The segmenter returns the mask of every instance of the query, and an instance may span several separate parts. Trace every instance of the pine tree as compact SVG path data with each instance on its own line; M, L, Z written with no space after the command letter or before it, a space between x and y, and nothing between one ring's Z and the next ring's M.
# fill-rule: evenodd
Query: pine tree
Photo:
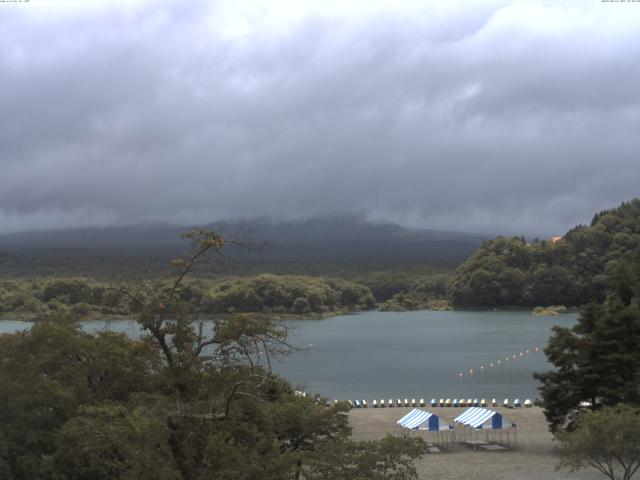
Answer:
M570 426L570 414L578 409L581 402L590 400L593 410L602 405L615 405L619 403L640 404L640 298L639 289L640 255L636 252L633 256L629 255L608 267L609 294L603 304L590 304L584 308L577 324L571 329L556 327L545 352L550 362L556 367L556 371L534 374L542 384L540 388L546 416L552 430L565 426Z

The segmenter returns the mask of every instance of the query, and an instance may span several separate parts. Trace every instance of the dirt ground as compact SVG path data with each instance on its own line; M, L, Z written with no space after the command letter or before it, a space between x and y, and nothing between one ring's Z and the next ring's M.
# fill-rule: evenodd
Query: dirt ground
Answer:
M603 475L594 470L586 470L578 472L555 471L558 460L555 444L549 432L541 409L537 407L513 409L492 408L502 413L504 420L517 423L517 444L512 443L507 451L494 451L474 450L464 445L457 444L453 448L443 449L441 453L427 454L417 461L417 467L420 479L475 480L590 480L603 479ZM353 430L354 440L379 439L388 433L399 433L396 422L412 408L374 408L355 409L350 412L349 420ZM463 412L465 408L438 408L425 408L439 416L441 424L446 423L453 424L453 418ZM429 432L412 432L411 435L418 435L433 443ZM502 436L506 446L506 435Z

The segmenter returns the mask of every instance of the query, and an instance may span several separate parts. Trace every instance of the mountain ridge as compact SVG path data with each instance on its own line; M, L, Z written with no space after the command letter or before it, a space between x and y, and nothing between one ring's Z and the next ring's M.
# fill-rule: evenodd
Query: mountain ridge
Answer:
M212 223L203 227L160 224L17 233L0 235L0 250L8 253L49 255L62 253L70 255L130 254L155 256L168 255L182 251L189 246L180 236L184 231L195 228L213 228L228 237L253 238L263 245L263 260L268 261L342 261L349 260L361 262L373 260L398 261L420 261L453 263L461 261L490 236L471 233L408 229L392 223L370 223L359 217L347 216L332 217L320 217L298 221L277 221L266 219L242 220L229 220Z

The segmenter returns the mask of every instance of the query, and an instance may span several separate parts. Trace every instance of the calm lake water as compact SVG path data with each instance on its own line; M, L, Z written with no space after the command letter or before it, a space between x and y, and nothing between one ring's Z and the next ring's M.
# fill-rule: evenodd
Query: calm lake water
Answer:
M522 311L508 312L451 311L446 312L418 311L414 312L370 312L315 321L297 321L296 335L302 341L313 345L308 353L291 356L277 368L290 381L308 385L308 391L319 392L326 396L342 399L405 398L470 398L536 398L538 383L532 377L533 371L544 371L550 368L542 349L546 346L552 325L572 326L576 321L577 314L555 317L538 317Z
M572 326L578 315L572 314L560 317L536 317L525 311L451 311L447 312L417 311L413 312L367 312L318 320L289 321L294 329L295 343L310 346L309 350L286 357L274 365L274 369L295 384L304 385L308 392L317 392L330 398L347 399L414 398L482 398L536 398L538 385L531 375L535 371L544 371L550 368L542 351L546 345L553 325ZM140 332L136 323L124 320L111 321L110 328L137 337ZM29 323L0 320L0 333L29 328ZM82 323L89 332L105 328L105 321L91 321Z

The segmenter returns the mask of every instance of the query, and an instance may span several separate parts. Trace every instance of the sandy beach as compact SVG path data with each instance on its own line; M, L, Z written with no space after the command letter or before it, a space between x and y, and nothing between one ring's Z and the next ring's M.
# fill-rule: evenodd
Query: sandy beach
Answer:
M517 423L517 445L512 443L508 450L495 452L475 450L463 445L457 445L440 453L427 454L416 462L420 479L506 480L572 480L576 479L593 480L605 478L595 470L585 470L580 472L556 471L558 456L552 436L548 431L542 410L538 407L514 409L499 408L492 408L502 413L505 419ZM399 433L395 422L412 408L356 409L352 410L349 417L354 439L360 440L381 438L388 433ZM452 419L463 411L463 408L429 408L425 408L438 415L442 422L453 423ZM411 435L419 435L427 440L431 438L428 432L416 432Z

